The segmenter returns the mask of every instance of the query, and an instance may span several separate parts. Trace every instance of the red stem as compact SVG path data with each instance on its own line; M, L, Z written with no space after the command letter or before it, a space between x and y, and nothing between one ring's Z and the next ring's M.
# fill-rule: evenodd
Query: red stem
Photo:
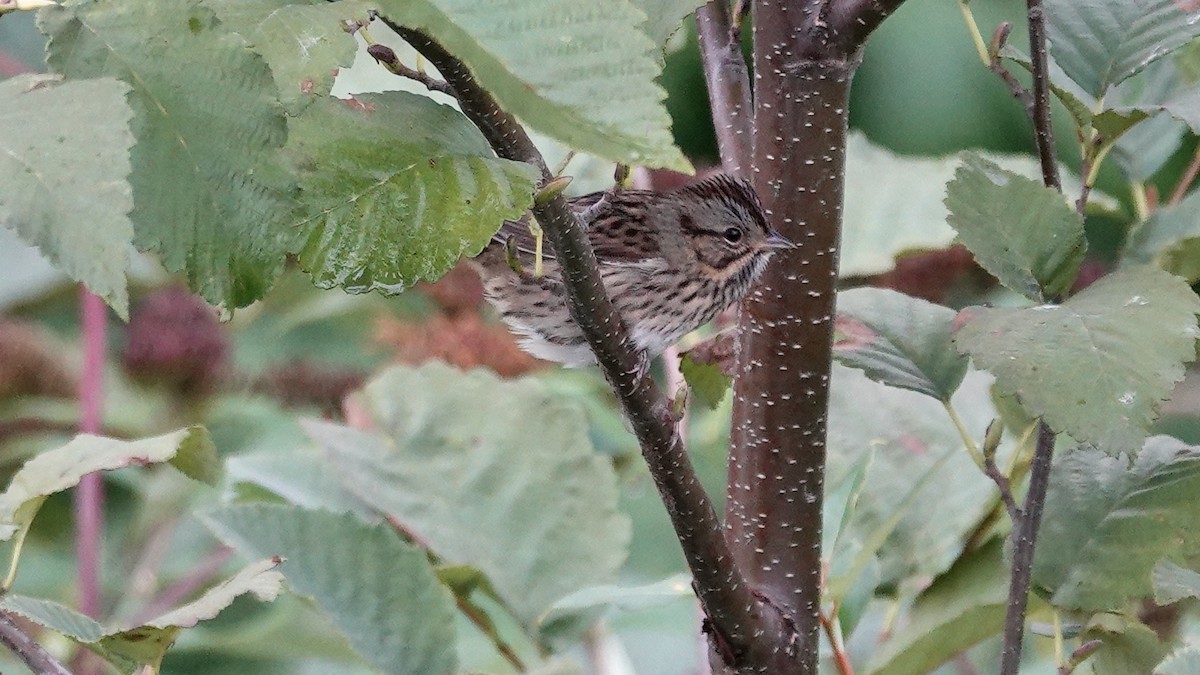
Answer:
M97 619L101 610L101 596L99 578L104 520L103 516L104 496L101 474L93 473L83 478L74 494L76 552L80 612ZM80 296L84 350L83 371L79 389L80 411L80 431L84 433L99 433L102 427L103 393L103 373L105 361L106 329L106 308L102 299L81 287Z

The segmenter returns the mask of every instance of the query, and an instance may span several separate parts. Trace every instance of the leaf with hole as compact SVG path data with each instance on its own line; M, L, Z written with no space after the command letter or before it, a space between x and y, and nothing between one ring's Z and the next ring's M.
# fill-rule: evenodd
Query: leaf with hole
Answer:
M0 82L0 176L0 223L16 232L25 242L37 246L56 266L103 298L123 318L128 319L127 275L134 230L128 215L134 204L128 178L130 170L129 150L135 141L129 125L133 113L126 100L130 87L112 77L59 83L42 76L19 76Z
M860 288L838 293L835 326L834 356L844 365L861 370L870 378L887 385L912 390L943 401L949 400L967 372L968 360L953 349L952 336L953 310L886 289Z
M1196 314L1200 309L1200 301L1183 280L1158 269L1140 267L1120 270L1105 277L1061 305L1042 305L1023 309L971 307L960 311L954 341L959 350L970 355L976 366L992 371L1002 392L1017 395L1030 416L1042 416L1053 429L1114 454L1139 448L1159 404L1184 375L1184 364L1195 358Z
M352 65L356 52L355 38L345 30L344 20L367 20L370 5L354 0L296 2L292 0L206 0L205 5L214 11L223 24L243 36L256 52L263 56L272 71L280 100L291 115L299 113L306 105L329 93L338 69Z
M958 238L975 256L980 265L1012 290L1038 301L1058 296L1069 289L1076 276L1086 250L1082 218L1064 200L1062 194L1028 178L1012 173L976 155L966 154L953 180L947 185L946 205L950 212L948 223L958 232Z
M390 92L344 101L327 98L308 107L294 122L284 157L301 184L299 213L304 240L299 250L301 264L320 288L339 286L351 292L381 291L395 294L420 280L434 281L448 271L462 255L476 255L506 219L517 219L531 204L536 171L529 165L495 158L481 134L460 112L421 96L404 92Z

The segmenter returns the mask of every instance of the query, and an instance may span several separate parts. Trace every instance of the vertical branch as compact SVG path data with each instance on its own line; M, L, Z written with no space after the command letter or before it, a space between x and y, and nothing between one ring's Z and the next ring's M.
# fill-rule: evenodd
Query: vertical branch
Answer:
M1027 0L1031 67L1032 74L1033 116L1035 138L1045 186L1062 191L1057 162L1055 156L1055 149L1050 109L1050 95L1047 47L1045 29L1045 12L1041 0Z
M74 494L77 573L80 594L79 607L81 612L93 618L98 618L101 610L101 596L99 580L103 526L103 487L100 473L93 473L83 478ZM80 431L84 433L100 433L102 426L103 392L103 371L105 363L106 331L106 309L102 299L81 287L80 296L84 350L83 370L79 390L80 412Z
M737 561L757 590L792 619L796 627L799 655L789 669L769 672L816 673L820 628L821 520L832 334L843 187L849 88L857 49L847 52L826 41L821 30L823 3L761 0L753 8L755 92L753 178L773 226L799 246L774 257L756 288L741 305L739 319L740 346L737 363L727 489L726 528Z
M1006 614L1001 667L1001 675L1018 675L1020 662L1025 618L1035 546L1048 486L1055 436L1044 421L1039 421L1037 440L1032 461L1029 487L1020 519L1014 523L1013 540L1013 559ZM1044 9L1040 0L1027 0L1031 60L1034 134L1045 186L1062 191L1055 153L1050 111L1050 96ZM1076 204L1081 213L1086 202L1086 192Z
M699 43L714 125L724 172L744 177L749 171L753 143L751 90L749 78L738 35L733 29L728 0L712 0L696 11Z

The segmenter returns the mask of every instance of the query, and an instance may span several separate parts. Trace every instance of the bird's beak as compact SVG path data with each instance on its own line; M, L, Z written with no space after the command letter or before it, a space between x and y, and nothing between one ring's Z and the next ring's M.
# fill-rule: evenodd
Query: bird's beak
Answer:
M763 248L774 249L789 249L797 247L794 243L776 231L770 230L769 234L763 244Z

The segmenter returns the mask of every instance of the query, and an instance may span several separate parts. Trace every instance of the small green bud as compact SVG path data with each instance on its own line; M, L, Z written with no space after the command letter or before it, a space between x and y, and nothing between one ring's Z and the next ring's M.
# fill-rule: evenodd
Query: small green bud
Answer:
M559 176L552 179L538 189L534 197L534 206L543 206L552 201L560 195L572 181L572 176Z
M994 459L1003 435L1003 424L999 418L995 418L989 425L986 430L982 450L983 456L988 460Z

